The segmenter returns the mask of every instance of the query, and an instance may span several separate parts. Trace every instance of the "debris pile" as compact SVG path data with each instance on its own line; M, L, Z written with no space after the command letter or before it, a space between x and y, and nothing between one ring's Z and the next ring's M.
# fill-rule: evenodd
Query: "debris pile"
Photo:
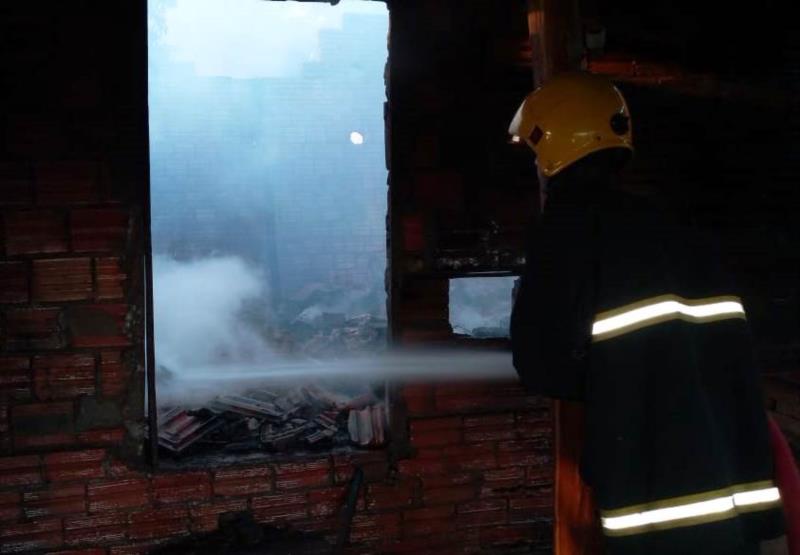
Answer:
M162 411L159 417L159 445L173 456L180 456L190 452L215 450L228 453L260 450L278 452L328 448L351 445L364 448L382 446L386 441L386 412L384 403L370 391L353 397L335 393L313 384L306 384L288 388L252 389L240 394L220 394L200 409L173 407Z
M191 395L173 394L170 407L160 411L158 435L161 448L173 456L212 451L227 453L262 451L280 452L350 446L365 448L381 445L386 441L385 424L387 417L382 395L363 383L352 384L311 382L311 375L299 373L288 385L272 380L250 385L250 389L230 393L234 388L247 386L220 382L224 390L208 401L206 395L193 401ZM367 313L351 317L327 308L343 292L318 286L312 287L279 319L280 325L263 331L272 351L293 361L308 361L308 368L325 367L325 361L348 360L355 356L386 350L386 319ZM181 375L159 362L157 377L160 386L175 389L175 375ZM221 357L218 361L221 374L230 361ZM285 371L285 363L278 371Z

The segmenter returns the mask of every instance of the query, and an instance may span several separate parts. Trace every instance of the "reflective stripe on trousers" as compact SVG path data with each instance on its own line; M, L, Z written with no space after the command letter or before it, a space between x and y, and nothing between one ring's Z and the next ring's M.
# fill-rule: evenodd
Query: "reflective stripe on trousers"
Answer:
M621 536L702 524L732 518L742 513L766 510L781 506L780 492L771 480L767 480L686 496L608 511L601 511L602 523L606 535Z

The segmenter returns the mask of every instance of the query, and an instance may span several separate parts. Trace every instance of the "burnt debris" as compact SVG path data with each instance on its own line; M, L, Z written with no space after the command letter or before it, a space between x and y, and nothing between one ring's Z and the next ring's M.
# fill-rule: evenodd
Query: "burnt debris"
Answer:
M279 452L349 446L368 448L384 445L387 439L385 403L370 391L351 397L333 393L317 385L307 384L286 389L252 389L244 393L219 395L201 409L174 407L162 411L159 420L159 446L174 456L203 451L241 452L257 450Z

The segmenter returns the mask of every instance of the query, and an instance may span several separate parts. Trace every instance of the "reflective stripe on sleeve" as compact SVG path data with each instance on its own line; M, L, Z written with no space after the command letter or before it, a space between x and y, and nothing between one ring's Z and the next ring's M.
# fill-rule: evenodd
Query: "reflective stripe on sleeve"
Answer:
M593 342L598 342L613 338L642 328L677 319L694 323L705 323L734 318L745 319L745 313L740 298L735 296L722 296L698 299L686 299L677 295L668 294L647 299L598 314L595 319L592 330Z
M610 511L601 511L603 529L607 536L622 536L707 523L732 518L741 513L771 509L780 505L780 492L771 481L763 481L729 488Z

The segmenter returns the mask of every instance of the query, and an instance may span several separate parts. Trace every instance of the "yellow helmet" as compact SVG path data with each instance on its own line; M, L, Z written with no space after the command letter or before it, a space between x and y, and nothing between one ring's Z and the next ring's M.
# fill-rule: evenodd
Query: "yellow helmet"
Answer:
M524 140L537 155L537 163L541 172L547 177L551 177L578 160L594 152L609 148L624 148L633 150L629 111L621 92L607 79L586 73L567 73L555 77L526 97L513 119L508 132L518 140Z

